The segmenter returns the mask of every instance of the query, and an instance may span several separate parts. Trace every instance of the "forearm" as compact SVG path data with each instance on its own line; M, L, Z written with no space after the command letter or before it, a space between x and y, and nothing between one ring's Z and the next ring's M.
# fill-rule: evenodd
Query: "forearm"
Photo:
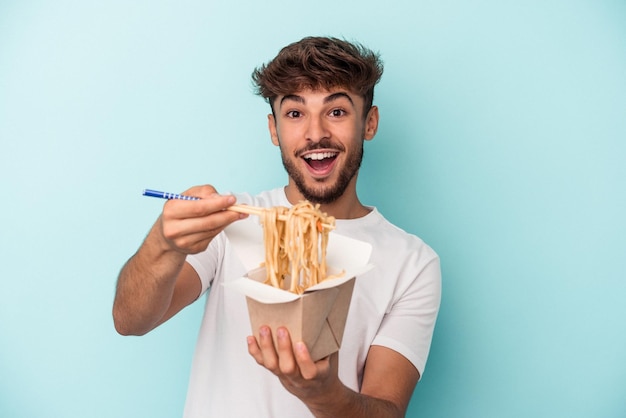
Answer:
M206 185L188 189L185 194L199 197L196 201L172 200L165 203L160 217L154 225L139 250L124 266L119 276L113 310L115 326L118 332L124 335L130 334L139 335L146 333L175 314L197 298L202 290L199 278L191 267L184 268L187 254L196 254L206 250L212 239L231 223L246 216L233 211L223 210L237 202L233 195L218 195L214 187Z
M322 396L305 402L316 418L333 418L337 417L350 418L364 418L368 417L387 418L401 418L405 416L393 402L358 393L348 388L340 382L338 382L337 388L330 391L331 395Z
M119 274L113 310L113 316L116 329L122 335L142 335L154 328L159 322L165 313L171 301L177 276L181 269L185 259L185 254L169 249L162 241L156 229L160 227L158 221L147 236L145 241L135 255L129 259Z

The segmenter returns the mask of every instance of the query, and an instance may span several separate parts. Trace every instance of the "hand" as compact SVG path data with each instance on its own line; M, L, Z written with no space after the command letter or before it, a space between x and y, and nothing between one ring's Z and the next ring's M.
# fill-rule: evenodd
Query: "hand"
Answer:
M328 394L333 392L335 385L340 384L338 377L338 361L337 352L314 363L304 342L292 343L288 330L283 327L277 328L277 344L275 348L270 327L264 326L260 328L258 343L254 336L248 337L248 351L258 364L266 368L276 375L286 389L306 403L314 403L327 398Z
M212 239L231 223L247 216L231 211L223 210L237 201L233 195L219 195L213 186L207 185L194 187L187 190L183 194L200 198L200 200L182 200L172 199L165 203L162 214L159 220L161 237L167 248L185 254L193 254L205 250Z

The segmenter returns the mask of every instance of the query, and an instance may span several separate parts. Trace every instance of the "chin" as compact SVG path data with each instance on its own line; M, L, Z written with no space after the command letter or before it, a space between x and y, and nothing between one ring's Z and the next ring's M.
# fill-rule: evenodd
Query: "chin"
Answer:
M341 186L340 184L335 184L330 186L320 187L308 187L301 185L296 184L299 191L302 196L307 200L313 203L326 204L332 203L339 199L344 193L346 188Z

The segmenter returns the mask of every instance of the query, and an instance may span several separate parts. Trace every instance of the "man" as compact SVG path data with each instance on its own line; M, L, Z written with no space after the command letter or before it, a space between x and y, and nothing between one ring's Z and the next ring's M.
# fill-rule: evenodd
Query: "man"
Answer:
M383 73L379 56L360 45L333 38L310 37L283 48L275 59L255 70L252 76L258 91L271 105L268 125L272 143L279 147L288 178L288 186L257 195L219 195L212 186L193 187L184 193L202 198L196 201L169 200L137 253L129 260L120 273L113 310L115 325L119 333L140 335L150 331L199 298L210 288L192 367L185 417L402 417L425 365L440 301L440 270L438 257L424 242L388 223L375 208L363 205L357 197L356 184L365 141L375 138L379 120L378 108L372 105L374 88ZM240 277L246 272L223 232L228 225L246 216L225 209L236 202L260 206L289 206L304 199L321 204L321 210L337 218L335 232L371 243L373 269L357 278L340 351L314 363L303 343L291 340L288 329L278 328L276 348L269 327L260 328L258 340L250 334L245 298L220 284Z

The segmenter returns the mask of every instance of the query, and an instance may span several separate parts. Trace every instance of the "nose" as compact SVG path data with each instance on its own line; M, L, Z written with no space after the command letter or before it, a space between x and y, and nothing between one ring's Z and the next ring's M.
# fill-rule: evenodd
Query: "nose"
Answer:
M308 121L307 128L305 133L307 141L318 142L330 138L330 132L327 125L327 123L322 115L318 117L311 117Z

